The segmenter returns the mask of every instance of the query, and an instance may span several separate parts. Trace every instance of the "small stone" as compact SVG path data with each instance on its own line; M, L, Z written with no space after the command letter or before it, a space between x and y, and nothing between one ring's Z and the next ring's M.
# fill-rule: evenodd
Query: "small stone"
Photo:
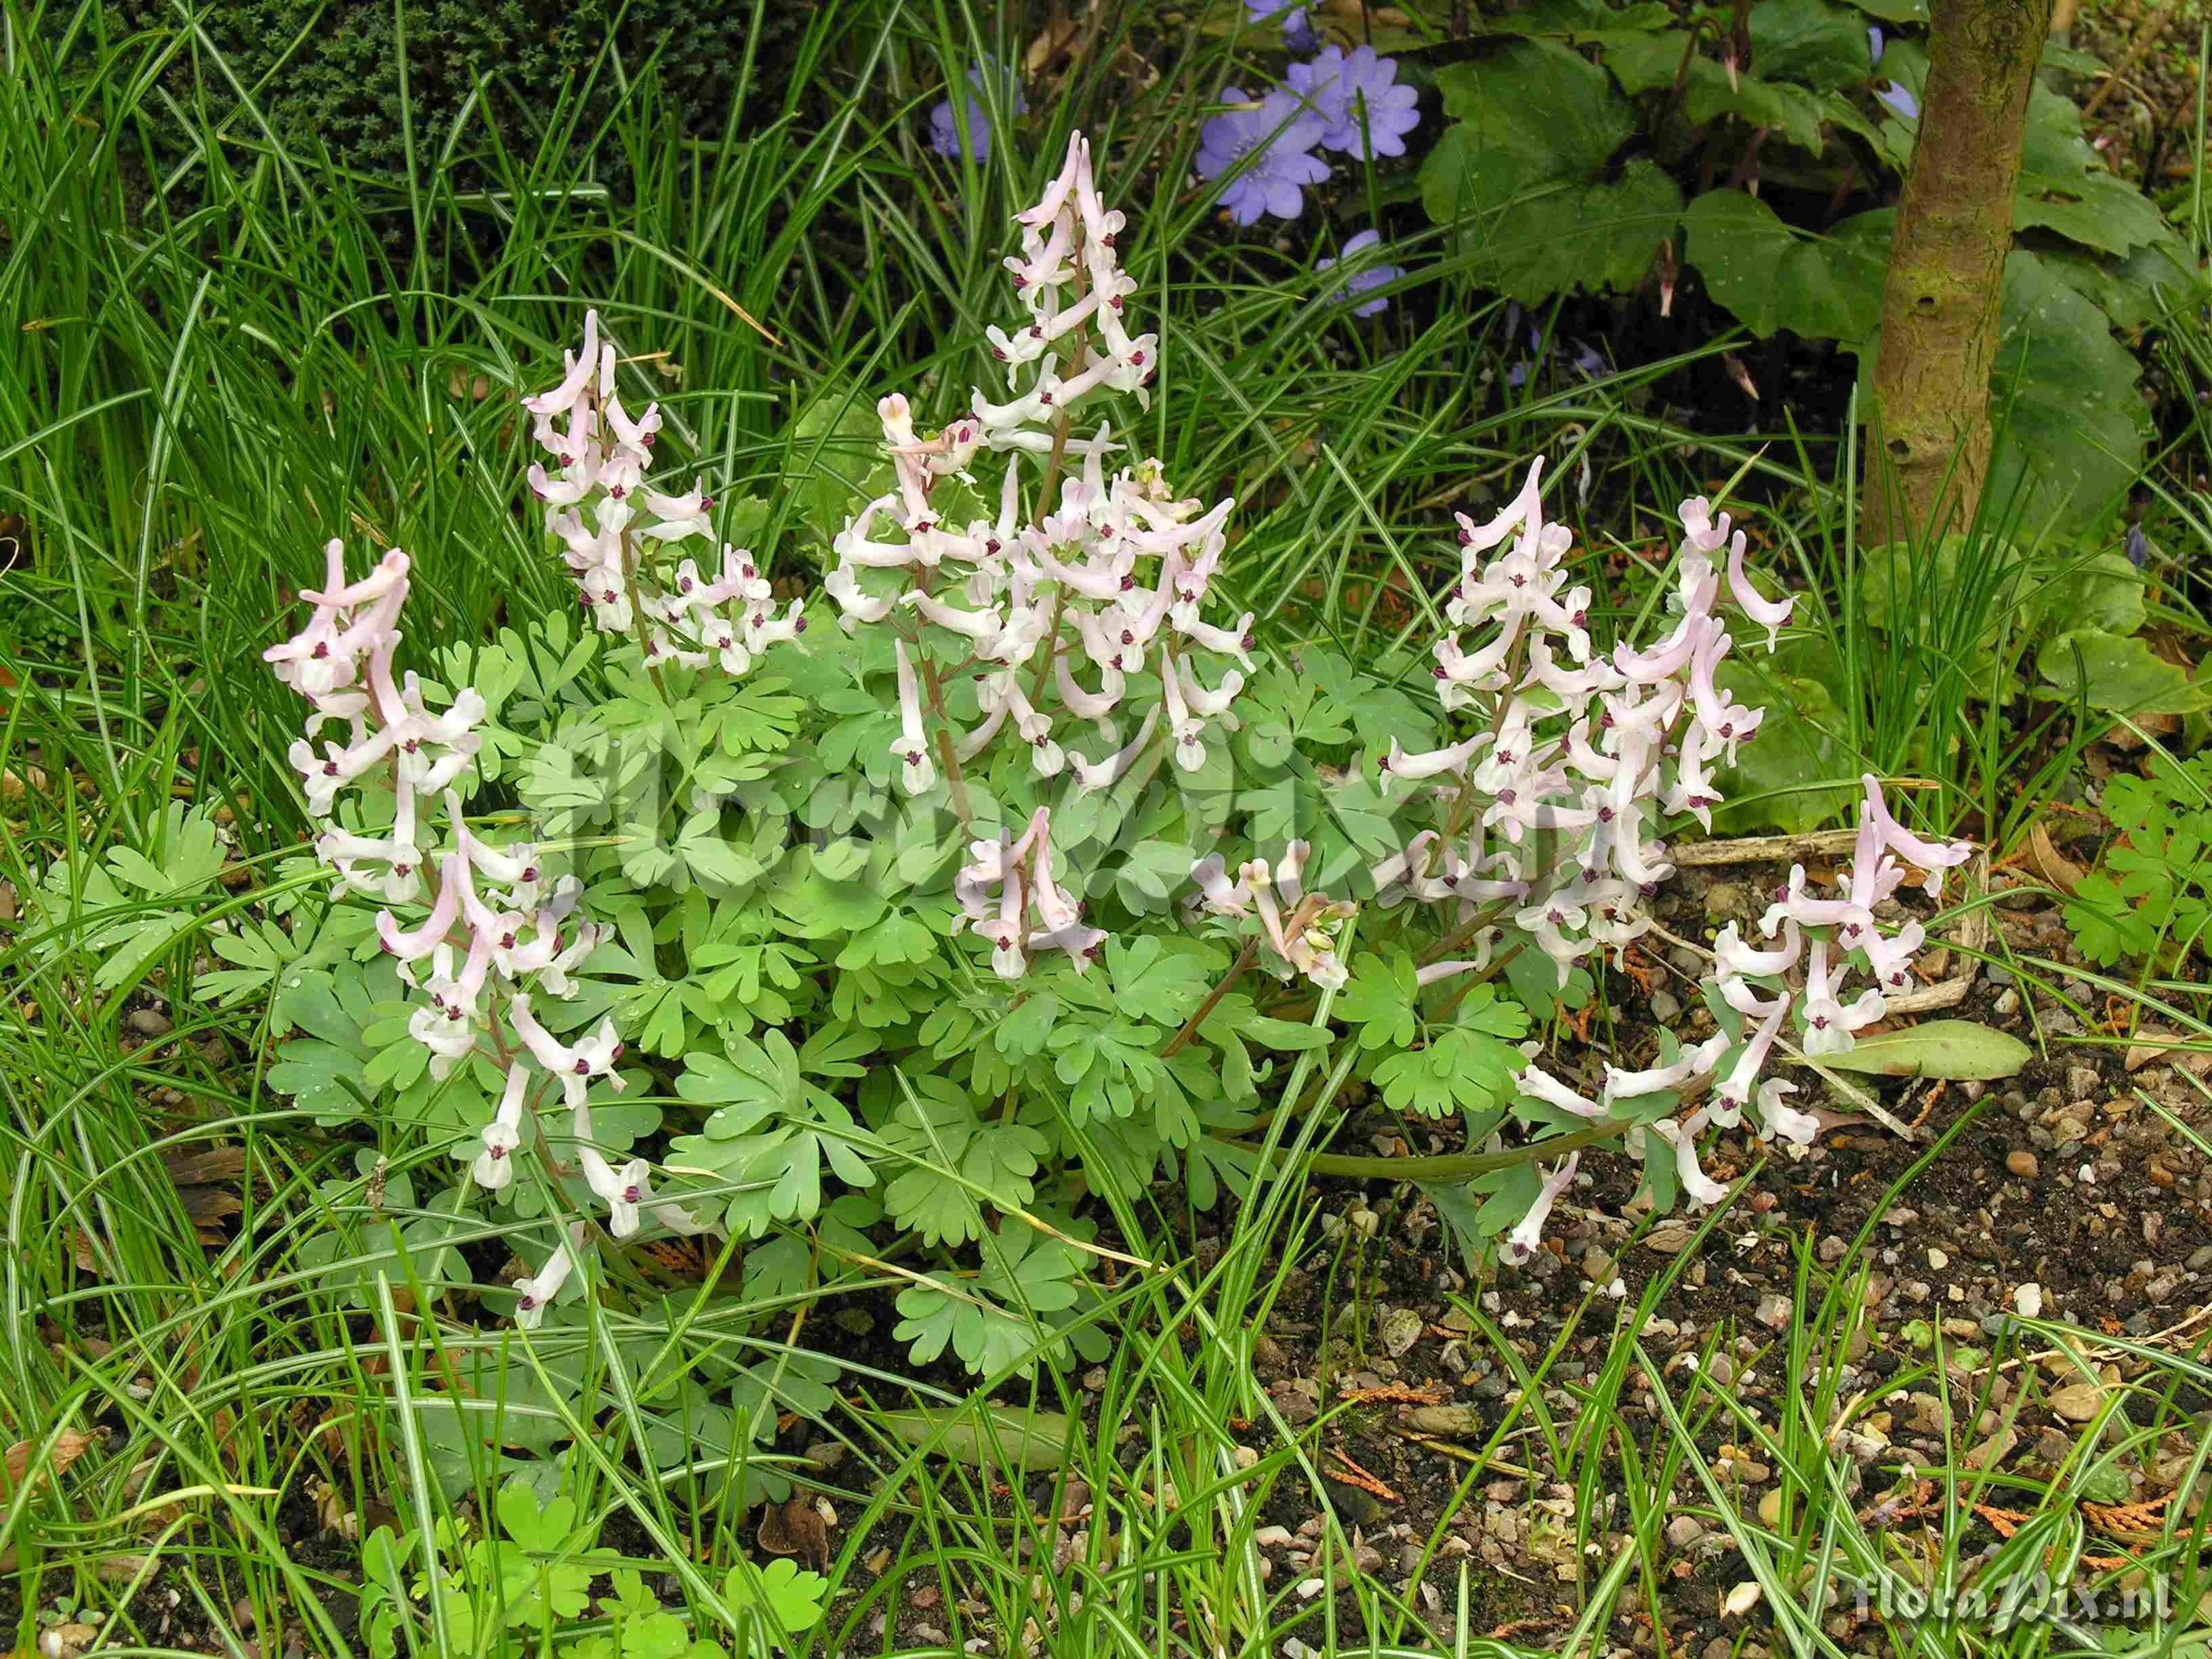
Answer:
M2197 1248L2191 1253L2184 1263L2188 1271L2202 1271L2208 1267L2212 1267L2212 1243Z
M1296 1587L1296 1593L1301 1600L1310 1601L1320 1595L1326 1588L1326 1581L1319 1577L1302 1580Z
M1735 917L1737 921L1753 913L1750 892L1734 880L1717 880L1705 892L1705 919L1722 922Z
M2035 1154L2025 1149L2014 1149L2006 1155L2006 1167L2011 1175L2022 1179L2036 1179L2039 1174L2039 1163Z
M1401 1357L1420 1340L1425 1328L1425 1322L1418 1312L1410 1309L1392 1309L1381 1322L1379 1334L1384 1351L1393 1358Z
M1684 1548L1703 1535L1705 1529L1700 1522L1687 1515L1681 1515L1675 1517L1668 1523L1665 1534L1669 1544L1676 1549Z
M1723 1603L1722 1613L1724 1617L1741 1617L1747 1613L1758 1604L1764 1593L1758 1580L1754 1578L1740 1582L1729 1591Z
M1779 1525L1784 1494L1779 1486L1767 1492L1761 1498L1757 1511L1760 1522L1771 1528Z
M1593 1283L1601 1285L1609 1284L1617 1274L1617 1268L1612 1258L1601 1249L1594 1245L1584 1253L1580 1264L1582 1273Z
M1793 1310L1789 1297L1778 1294L1771 1293L1761 1297L1756 1307L1755 1316L1759 1322L1778 1332L1787 1329L1792 1322Z
M2009 1454L2017 1442L2017 1433L2010 1428L2002 1428L1974 1447L1966 1454L1966 1462L1968 1466L1980 1469L1991 1468Z
M2001 1017L2007 1017L2018 1012L2021 1000L2018 988L2008 987L1997 996L1993 1005L1995 1012Z
M1820 1240L1817 1249L1818 1256L1822 1264L1832 1266L1849 1254L1850 1243L1838 1235L1830 1234Z
M1680 1017L1682 1006L1678 998L1664 988L1655 990L1649 1002L1650 1012L1655 1023L1663 1026L1670 1026Z
M1928 1252L1928 1264L1932 1270L1941 1270L1949 1266L1949 1258L1944 1251L1937 1249L1930 1249Z
M1724 1388L1732 1384L1735 1376L1735 1367L1730 1357L1724 1352L1715 1352L1707 1366L1707 1375L1717 1386Z
M2039 1284L2031 1281L2016 1287L2013 1297L2014 1307L2022 1317L2033 1319L2040 1317L2043 1308L2043 1293Z
M127 1024L133 1031L149 1037L157 1037L169 1034L173 1024L168 1015L155 1008L147 1007L135 1010L127 1017Z
M2050 1407L2056 1414L2068 1421L2084 1422L2091 1420L2103 1407L2105 1397L2103 1389L2098 1384L2083 1382L2062 1387L2053 1391L2049 1397Z
M1232 1454L1232 1460L1238 1469L1247 1470L1255 1468L1260 1461L1260 1454L1256 1448L1241 1444L1236 1447Z
M2093 1097L2101 1088L2101 1076L2097 1067L2084 1064L2069 1066L2067 1073L2067 1083L2070 1097L2077 1102Z
M1415 1407L1408 1415L1408 1425L1418 1432L1449 1438L1463 1438L1483 1431L1485 1425L1483 1414L1472 1407L1438 1405Z

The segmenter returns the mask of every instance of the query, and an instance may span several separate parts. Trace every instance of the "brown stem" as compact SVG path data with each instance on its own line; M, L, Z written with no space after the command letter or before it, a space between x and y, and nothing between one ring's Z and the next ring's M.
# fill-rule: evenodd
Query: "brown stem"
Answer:
M1260 943L1256 936L1246 939L1240 953L1220 981L1213 987L1183 1025L1158 1052L1162 1060L1171 1057L1191 1041L1197 1030L1237 981L1256 962Z
M941 693L941 682L933 660L916 643L916 652L930 709L936 718L936 738L940 763L945 772L955 811L964 828L971 824L973 815L963 775L952 741L950 722Z

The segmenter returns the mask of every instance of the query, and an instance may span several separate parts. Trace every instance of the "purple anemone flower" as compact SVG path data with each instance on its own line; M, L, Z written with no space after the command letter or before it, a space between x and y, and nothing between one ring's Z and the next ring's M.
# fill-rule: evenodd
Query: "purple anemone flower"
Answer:
M1287 82L1324 121L1322 146L1370 160L1372 155L1396 156L1405 154L1404 137L1420 124L1415 88L1395 82L1395 59L1379 58L1370 46L1361 46L1347 56L1340 47L1331 46L1307 64L1290 65Z
M1877 26L1869 25L1867 30L1869 48L1870 67L1878 67L1884 52L1885 38L1882 30Z
M1296 218L1304 209L1303 189L1327 179L1328 164L1309 153L1324 131L1322 118L1303 107L1295 94L1279 89L1268 94L1253 107L1233 110L1205 123L1194 165L1200 179L1209 180L1236 171L1221 191L1220 203L1237 225L1250 226L1265 213L1285 219ZM1249 102L1243 90L1231 87L1223 92L1224 102L1239 104Z
M1900 82L1893 81L1874 93L1876 99L1902 119L1917 119L1921 112L1917 100L1912 92Z
M932 149L948 160L957 161L965 149L978 165L988 160L991 148L990 114L976 94L985 88L983 67L970 69L968 77L974 89L968 94L965 111L958 111L950 99L939 103L930 113ZM1009 71L1000 70L1010 113L1016 116L1027 113L1030 107L1018 78Z
M1403 268L1386 264L1370 264L1346 278L1344 285L1330 296L1332 302L1343 302L1403 276ZM1370 228L1350 238L1343 246L1342 257L1345 263L1357 263L1356 256L1379 244L1379 232ZM1352 314L1360 317L1375 315L1389 307L1389 297L1378 297L1354 306ZM1340 262L1334 258L1324 258L1316 262L1318 271L1332 269Z

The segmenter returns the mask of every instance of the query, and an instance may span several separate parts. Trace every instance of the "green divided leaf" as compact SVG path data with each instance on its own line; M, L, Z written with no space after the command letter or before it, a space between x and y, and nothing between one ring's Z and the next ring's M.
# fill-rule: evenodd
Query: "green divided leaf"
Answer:
M750 1607L761 1609L783 1631L794 1634L809 1630L820 1621L830 1589L828 1580L811 1570L802 1570L789 1558L779 1558L759 1570L743 1565L733 1566L722 1588L725 1599L733 1608Z

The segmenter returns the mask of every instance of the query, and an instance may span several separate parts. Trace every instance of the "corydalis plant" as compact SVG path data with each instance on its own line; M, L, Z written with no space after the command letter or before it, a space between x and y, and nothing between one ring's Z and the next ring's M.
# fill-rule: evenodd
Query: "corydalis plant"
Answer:
M380 898L375 931L406 982L423 994L408 1024L440 1079L477 1060L504 1074L501 1100L471 1170L477 1185L497 1191L513 1180L513 1154L536 1139L535 1108L557 1080L591 1189L607 1203L617 1237L635 1231L641 1206L670 1225L690 1231L690 1218L678 1206L655 1203L641 1163L616 1172L593 1146L588 1089L599 1079L618 1091L622 1043L611 1020L574 1042L562 1042L534 1017L532 994L561 1000L575 993L569 974L599 942L596 927L573 919L580 893L574 880L550 881L534 845L493 845L468 827L462 786L481 741L484 699L465 686L445 711L431 713L415 675L394 676L410 562L394 549L360 582L346 583L342 542L326 545L327 578L322 589L302 592L313 611L301 632L264 653L279 678L310 701L306 734L292 749L313 815L325 824L315 843L319 859L337 872L337 889ZM337 823L341 791L374 781L389 786L392 817L380 834ZM520 1311L528 1323L544 1305L526 1289ZM335 723L347 733L343 743L323 735Z
M1671 631L1645 649L1622 641L1608 657L1592 651L1589 587L1568 585L1569 531L1542 516L1540 459L1517 498L1486 526L1461 516L1462 574L1445 610L1454 631L1437 644L1434 677L1444 706L1486 713L1486 727L1457 744L1411 756L1395 745L1377 763L1384 777L1424 781L1443 821L1373 873L1384 893L1455 903L1483 965L1513 928L1553 961L1561 986L1594 949L1622 951L1651 927L1647 902L1673 869L1656 834L1662 816L1688 814L1707 827L1720 798L1712 774L1757 734L1764 712L1736 703L1716 677L1734 641L1720 604L1728 597L1776 642L1793 603L1764 597L1746 572L1747 538L1701 497L1682 502ZM1717 1012L1739 1023L1654 1068L1607 1068L1601 1094L1592 1100L1533 1064L1515 1079L1523 1097L1595 1124L1653 1094L1713 1082L1714 1098L1683 1120L1650 1126L1674 1146L1683 1188L1700 1204L1724 1195L1698 1164L1696 1138L1707 1127L1736 1127L1754 1106L1758 1135L1809 1143L1817 1121L1787 1104L1795 1084L1759 1075L1795 1006L1808 1054L1849 1048L1854 1030L1883 1016L1882 987L1902 988L1924 932L1917 921L1885 936L1872 912L1905 878L1893 852L1931 876L1970 857L1971 847L1924 842L1897 824L1869 777L1856 859L1844 896L1826 901L1808 894L1800 866L1761 923L1778 949L1754 951L1732 926L1720 936L1707 987ZM1525 1258L1577 1164L1571 1156L1547 1181L1504 1248L1508 1259ZM1871 974L1878 985L1845 1003L1843 982L1855 969Z
M896 487L864 506L832 540L837 562L823 586L842 608L844 627L887 626L896 630L901 732L893 746L904 789L918 795L944 782L963 823L971 817L963 771L1009 737L1029 744L1036 773L1052 777L1072 767L1080 789L1107 788L1133 769L1158 738L1187 770L1204 764L1209 729L1235 725L1229 710L1244 677L1206 660L1228 656L1249 670L1249 614L1226 626L1206 617L1231 501L1206 509L1173 495L1156 459L1107 471L1120 447L1103 421L1088 438L1075 433L1078 407L1106 392L1144 394L1159 362L1157 336L1130 331L1127 302L1137 285L1121 268L1115 245L1125 221L1098 196L1087 141L1074 135L1061 172L1037 204L1020 215L1022 252L1005 260L1027 316L1012 332L994 325L986 335L1011 384L1003 401L975 390L965 411L925 437L903 396L885 397L878 407ZM981 718L963 726L947 707L946 683L962 672L974 674ZM1109 719L1137 698L1146 706L1127 742ZM961 497L997 503L994 515L963 512Z

